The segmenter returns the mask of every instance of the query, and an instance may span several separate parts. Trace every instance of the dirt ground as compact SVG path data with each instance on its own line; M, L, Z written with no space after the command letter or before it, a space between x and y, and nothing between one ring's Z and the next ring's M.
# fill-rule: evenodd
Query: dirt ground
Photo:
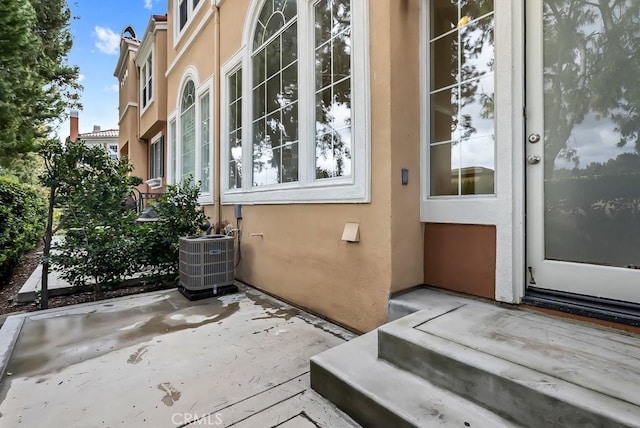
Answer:
M40 263L43 248L43 244L40 243L34 250L30 251L16 267L8 278L0 283L0 315L21 312L28 312L35 311L40 308L33 303L17 303L17 294L27 280ZM50 308L60 307L70 305L94 301L94 295L90 292L84 292L71 295L54 297L50 298L48 303ZM172 288L170 285L143 285L135 286L106 291L104 293L103 299L137 294L145 292L163 289Z

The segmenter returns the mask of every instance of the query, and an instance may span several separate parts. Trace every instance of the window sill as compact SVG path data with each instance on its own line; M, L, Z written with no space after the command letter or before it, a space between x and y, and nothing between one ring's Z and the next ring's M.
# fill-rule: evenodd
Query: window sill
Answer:
M250 191L238 190L228 190L223 193L221 200L224 205L239 203L248 204L308 204L331 203L371 203L369 191L366 187L351 184L345 185L328 185L324 184L323 186L297 187L259 189L255 189Z

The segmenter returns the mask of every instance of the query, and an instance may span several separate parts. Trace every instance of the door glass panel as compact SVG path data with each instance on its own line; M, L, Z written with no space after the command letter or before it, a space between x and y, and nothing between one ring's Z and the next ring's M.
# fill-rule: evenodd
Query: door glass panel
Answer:
M638 83L640 30L640 3L636 0L595 2L568 0L544 1L544 133L545 255L547 259L624 267L640 267L640 87Z

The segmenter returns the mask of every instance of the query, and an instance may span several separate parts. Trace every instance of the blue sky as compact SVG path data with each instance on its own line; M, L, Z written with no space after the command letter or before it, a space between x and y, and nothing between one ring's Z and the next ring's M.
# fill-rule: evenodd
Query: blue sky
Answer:
M93 131L93 125L100 125L102 130L117 128L118 116L118 81L113 75L119 52L120 33L125 26L132 25L140 39L143 35L151 14L165 14L167 9L167 0L67 0L73 15L78 18L71 21L71 29L74 41L68 63L79 66L81 83L84 87L81 96L82 109L79 115L79 129L81 133ZM59 126L58 135L63 139L69 135L69 124L68 119Z

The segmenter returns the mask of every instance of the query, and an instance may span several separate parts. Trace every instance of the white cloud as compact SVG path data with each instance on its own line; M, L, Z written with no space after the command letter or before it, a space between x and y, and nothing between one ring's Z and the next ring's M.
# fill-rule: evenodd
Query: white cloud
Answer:
M144 0L144 7L149 10L153 9L152 8L153 0Z
M100 52L111 55L112 54L117 54L120 42L120 36L109 28L97 26L96 25L94 34L97 39L95 45Z
M86 76L83 74L79 74L77 79L78 83L79 83L83 81L84 81Z

